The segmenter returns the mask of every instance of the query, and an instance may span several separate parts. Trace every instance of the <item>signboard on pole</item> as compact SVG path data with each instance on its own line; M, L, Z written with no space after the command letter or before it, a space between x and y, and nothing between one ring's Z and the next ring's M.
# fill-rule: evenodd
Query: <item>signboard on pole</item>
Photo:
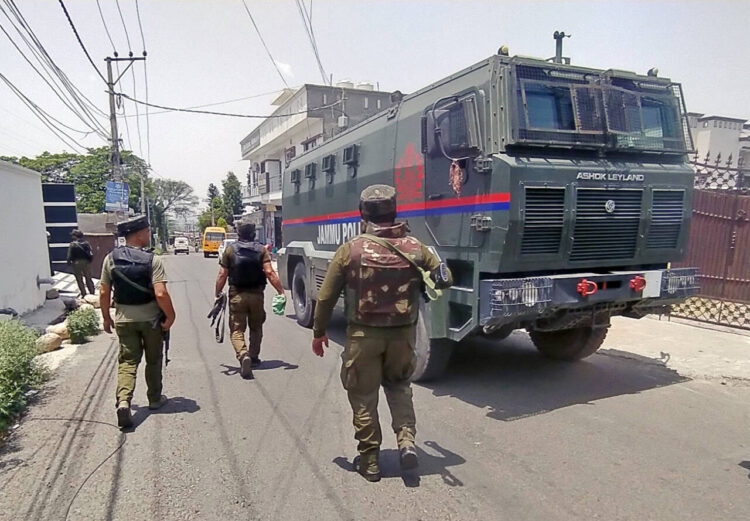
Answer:
M128 212L129 190L128 183L106 181L106 189L105 210L116 212L121 211Z

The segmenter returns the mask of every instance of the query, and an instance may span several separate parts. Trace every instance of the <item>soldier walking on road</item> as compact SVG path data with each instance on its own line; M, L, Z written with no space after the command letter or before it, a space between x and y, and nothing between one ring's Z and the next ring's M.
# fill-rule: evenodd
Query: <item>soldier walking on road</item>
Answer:
M394 187L386 185L372 185L361 192L360 211L364 223L363 234L345 243L336 251L319 292L314 317L312 349L317 356L323 356L323 346L328 346L326 327L333 309L343 289L348 327L346 345L342 357L341 379L351 405L359 455L355 460L357 471L369 481L378 481L380 477L378 458L382 437L377 410L379 389L382 384L393 420L392 426L397 438L402 469L407 470L418 465L415 443L416 423L409 380L415 368L414 342L422 279L421 274L414 265L430 273L438 288L451 286L452 282L450 273L434 254L418 240L407 235L408 229L405 223L396 223L396 200Z
M144 354L146 361L145 376L150 410L158 409L167 402L167 397L162 394L162 344L163 334L170 329L175 320L175 312L166 285L166 274L160 257L144 249L149 243L150 230L147 217L140 216L118 224L118 234L125 237L126 245L116 248L105 258L102 270L100 293L100 303L106 332L111 334L113 325L118 335L120 346L116 396L118 426L124 429L132 426L130 406L136 383L137 368ZM111 289L114 289L114 300L116 315L114 322L110 314Z
M80 230L76 229L71 232L72 242L70 243L67 255L67 264L72 266L73 272L82 298L87 295L87 289L89 294L95 294L95 289L94 284L91 278L90 269L90 265L94 256L89 243L83 239L84 235Z
M227 246L219 262L220 266L216 281L215 292L217 297L221 294L228 278L229 282L229 320L231 335L231 341L240 365L240 373L243 378L252 378L252 369L262 363L259 357L262 337L262 327L266 317L264 306L264 291L266 282L270 282L280 296L285 294L278 276L272 266L269 252L263 245L255 241L255 224L240 223L237 228L239 240ZM245 331L249 326L249 351L245 339Z

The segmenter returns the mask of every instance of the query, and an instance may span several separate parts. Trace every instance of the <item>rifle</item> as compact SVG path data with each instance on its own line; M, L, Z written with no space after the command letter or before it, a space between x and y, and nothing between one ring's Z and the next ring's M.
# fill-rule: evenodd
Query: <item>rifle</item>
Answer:
M165 330L161 329L162 336L162 345L164 353L165 367L169 365L170 359L169 359L170 335L170 330ZM153 321L152 326L153 329L161 328L161 324L166 317L163 312Z

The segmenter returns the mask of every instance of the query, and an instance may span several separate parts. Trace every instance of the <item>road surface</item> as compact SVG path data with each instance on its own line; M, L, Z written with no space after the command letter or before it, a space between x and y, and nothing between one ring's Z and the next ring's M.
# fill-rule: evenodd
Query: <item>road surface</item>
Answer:
M547 362L536 353L525 334L518 332L499 345L476 341L454 357L450 373L440 382L414 388L421 469L415 475L401 476L387 408L381 398L381 417L385 441L380 457L384 480L371 485L350 469L355 447L348 403L339 380L339 358L345 330L340 316L329 334L334 342L322 360L310 353L311 331L298 327L292 314L280 318L269 311L261 356L265 362L250 382L241 379L230 343L216 344L205 317L212 300L217 261L194 255L166 258L169 287L179 317L172 333L171 363L165 373L165 391L172 401L160 412L148 411L141 369L134 402L136 430L122 435L113 425L117 345L113 336L101 335L63 363L56 376L0 452L0 520L223 520L572 520L750 520L750 386L743 380L688 379L660 362L624 352L615 340L581 364ZM633 328L658 330L658 323L631 322Z

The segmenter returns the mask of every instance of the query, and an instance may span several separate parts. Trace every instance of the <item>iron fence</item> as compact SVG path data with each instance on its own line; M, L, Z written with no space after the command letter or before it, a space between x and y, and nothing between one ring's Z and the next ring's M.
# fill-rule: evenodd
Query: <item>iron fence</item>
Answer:
M671 315L746 329L750 329L750 227L748 223L750 211L750 173L740 158L735 167L731 156L723 163L720 154L712 162L708 154L702 161L696 156L692 162L695 171L695 194L690 235L685 258L674 266L681 267L698 267L700 272L700 290L699 295L672 307Z

